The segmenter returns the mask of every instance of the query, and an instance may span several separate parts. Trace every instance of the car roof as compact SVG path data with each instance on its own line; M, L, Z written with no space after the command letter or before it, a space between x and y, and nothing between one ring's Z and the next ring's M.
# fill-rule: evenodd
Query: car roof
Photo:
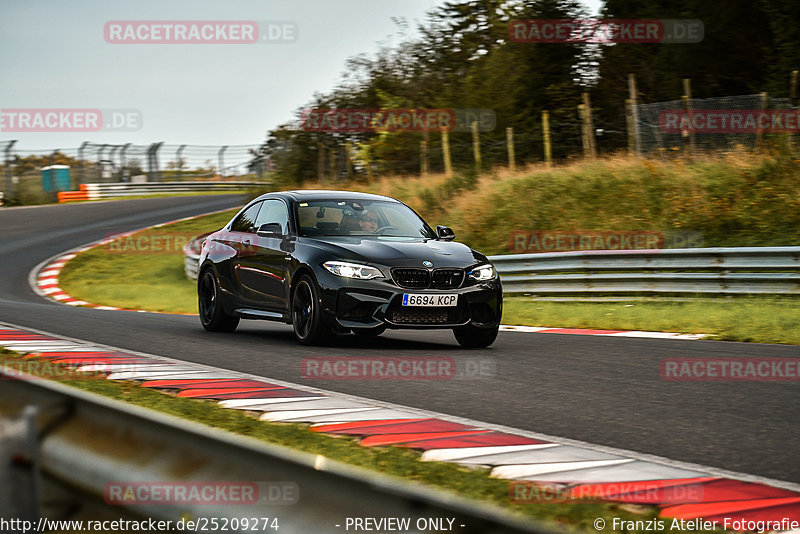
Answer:
M280 197L294 201L315 200L340 199L375 200L398 202L398 200L390 197L368 193L338 190L292 190L288 191L270 192L258 198L273 198Z

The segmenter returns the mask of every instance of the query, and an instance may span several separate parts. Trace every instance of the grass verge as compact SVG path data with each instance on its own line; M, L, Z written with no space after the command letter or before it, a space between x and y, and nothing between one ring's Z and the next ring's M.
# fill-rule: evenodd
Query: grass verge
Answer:
M650 506L633 507L620 504L591 500L553 502L546 498L527 498L522 502L514 502L509 480L492 478L488 468L469 468L450 463L421 461L421 452L400 447L362 447L354 437L336 437L308 431L308 425L300 424L270 423L258 420L253 413L221 407L213 401L178 397L173 394L141 387L134 381L110 381L99 375L79 380L60 381L66 385L189 420L222 430L325 457L392 476L433 486L452 492L464 497L494 504L522 517L534 518L585 531L611 533L614 518L625 521L644 521L657 518L658 509ZM14 367L13 360L22 356L1 348L2 361ZM605 519L606 529L597 530L593 522L598 518ZM629 528L628 532L654 532L643 525L641 529ZM667 528L655 532L668 532L670 523L666 521ZM532 492L515 494L531 497ZM687 533L695 531L680 529Z
M182 246L191 238L220 228L232 217L236 210L230 210L143 231L129 237L124 237L106 245L102 245L80 254L66 264L59 277L60 287L71 295L91 303L129 309L158 311L172 313L197 313L196 285L185 277Z
M519 297L505 299L503 319L504 324L621 330L636 330L710 334L709 339L750 342L800 344L800 300L788 298L743 297L714 299L695 301L638 301L606 303L578 302L545 302Z

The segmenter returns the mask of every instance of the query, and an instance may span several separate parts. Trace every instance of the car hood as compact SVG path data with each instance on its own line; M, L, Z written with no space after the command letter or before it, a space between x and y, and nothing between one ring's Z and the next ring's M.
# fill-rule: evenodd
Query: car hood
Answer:
M467 267L488 261L485 256L471 249L463 243L419 238L383 238L352 236L303 239L307 244L326 250L332 255L332 259L351 260L390 266L423 267L423 261L432 262L433 268L444 267Z

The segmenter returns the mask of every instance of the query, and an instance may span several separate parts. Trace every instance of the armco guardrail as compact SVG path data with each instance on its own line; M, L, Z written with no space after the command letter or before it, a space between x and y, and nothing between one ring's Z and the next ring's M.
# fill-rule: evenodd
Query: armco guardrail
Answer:
M266 187L270 183L263 182L241 181L209 181L187 182L177 181L171 182L119 183L102 183L80 184L80 191L70 191L59 193L59 202L63 202L79 200L94 200L124 196L182 192L237 191L255 187Z
M532 254L498 255L489 257L499 271L505 295L529 294L536 295L618 294L646 293L651 294L800 294L800 247L743 247L739 248L705 248L563 252ZM185 250L185 271L189 278L196 279L199 250L194 255L187 244Z
M491 256L490 260L494 263L501 277L505 294L532 294L536 295L618 293L685 294L698 293L721 294L800 294L800 247L738 247L734 248L702 248L569 252Z
M243 526L243 520L258 518L258 532L272 532L273 528L262 528L263 518L276 519L281 533L318 534L345 532L346 518L409 518L413 526L418 518L453 519L454 532L507 534L529 532L556 532L534 521L520 519L497 507L461 498L454 494L333 461L321 456L297 451L229 433L49 381L27 377L9 369L0 369L0 396L4 403L3 414L23 414L4 422L0 436L2 462L25 464L23 477L32 478L39 472L48 480L56 480L70 491L59 505L59 514L70 508L70 498L104 502L114 509L103 514L109 518L133 514L150 519L176 522L182 519L215 518L219 524L229 524L228 532L246 530L231 526L234 519ZM224 487L230 484L258 486L257 500L233 504L216 503L203 492L203 499L189 499L177 504L165 504L165 485L204 482ZM11 502L2 506L7 516L38 515L39 495L22 495L37 490L39 483L30 480L15 487ZM133 487L150 483L161 487L162 494L143 503L140 491L132 489L119 496L109 495L109 486ZM18 428L19 438L9 440L10 429L24 425L27 420L31 429Z

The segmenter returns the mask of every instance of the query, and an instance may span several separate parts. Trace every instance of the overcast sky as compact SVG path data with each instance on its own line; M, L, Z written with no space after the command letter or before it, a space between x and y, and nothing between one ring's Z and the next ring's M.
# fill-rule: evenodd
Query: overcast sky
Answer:
M138 131L62 132L0 132L0 142L17 139L16 151L76 147L85 141L119 144L146 144L162 140L169 144L217 145L254 145L263 141L268 130L293 118L293 111L309 101L315 92L328 92L341 77L347 58L362 53L374 53L382 44L394 45L403 40L392 17L406 18L412 30L440 0L235 0L227 2L216 0L145 0L123 1L3 0L0 4L0 68L3 80L0 86L0 109L23 108L86 108L106 110L138 110L143 123ZM108 21L203 20L286 21L296 24L298 33L294 42L258 44L109 44L104 37L104 26ZM599 0L587 2L596 13Z

